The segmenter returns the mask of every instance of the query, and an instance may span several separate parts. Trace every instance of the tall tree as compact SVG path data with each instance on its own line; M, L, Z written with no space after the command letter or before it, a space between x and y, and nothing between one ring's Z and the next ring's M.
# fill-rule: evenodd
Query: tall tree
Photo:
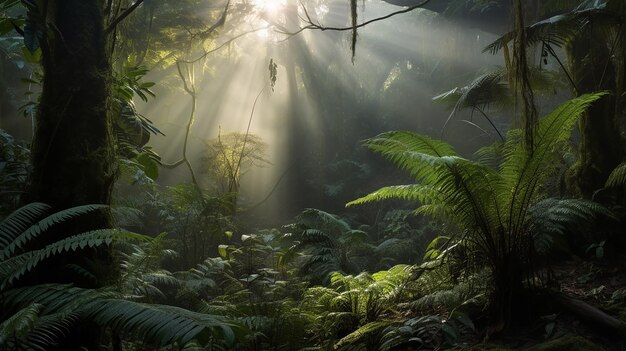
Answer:
M109 204L116 170L109 105L109 88L111 80L111 67L104 24L104 0L79 0L49 1L39 0L29 5L29 18L38 22L33 26L42 51L42 63L44 79L32 148L32 160L34 172L32 177L31 200L42 201L58 209L89 203ZM102 216L92 225L105 226L109 224L106 216Z

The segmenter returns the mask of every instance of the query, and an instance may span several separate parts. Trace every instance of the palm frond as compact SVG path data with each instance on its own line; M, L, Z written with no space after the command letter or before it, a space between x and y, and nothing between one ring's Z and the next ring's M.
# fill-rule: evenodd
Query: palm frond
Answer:
M505 77L505 72L497 71L484 74L478 77L465 87L457 88L432 98L433 101L445 104L452 108L452 115L460 110L466 108L484 109L488 106L493 104L502 106L508 104L511 100L509 89Z
M35 351L46 351L57 346L61 340L69 335L70 331L78 322L79 316L74 313L57 313L53 314L41 316L32 330L17 340L16 341L15 349L25 349Z
M114 291L103 289L84 289L65 284L43 284L19 288L7 289L3 294L3 298L2 305L3 309L9 311L22 309L34 303L42 304L44 307L41 313L45 315L64 312L75 312L82 306L94 300L101 299L106 299L120 296Z
M562 47L568 41L575 36L586 23L580 16L576 16L570 13L565 15L557 15L536 23L526 28L526 45L530 47L542 42L557 47ZM511 31L506 33L483 49L483 52L489 52L494 55L499 52L502 48L510 43L515 38L515 32Z
M589 24L602 24L610 26L619 26L622 21L618 13L607 8L606 2L594 1L583 1L574 10L558 15L549 18L536 23L526 28L526 46L532 46L541 43L550 46L561 47L578 34ZM508 32L483 49L483 52L488 52L495 54L514 39L515 32Z

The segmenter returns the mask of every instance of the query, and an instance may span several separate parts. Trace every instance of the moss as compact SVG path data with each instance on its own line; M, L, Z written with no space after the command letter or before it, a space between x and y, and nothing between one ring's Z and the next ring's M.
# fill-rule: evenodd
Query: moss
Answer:
M528 351L603 351L604 349L600 346L594 343L583 337L579 336L567 336L554 340L553 340L540 344L534 346L526 349Z

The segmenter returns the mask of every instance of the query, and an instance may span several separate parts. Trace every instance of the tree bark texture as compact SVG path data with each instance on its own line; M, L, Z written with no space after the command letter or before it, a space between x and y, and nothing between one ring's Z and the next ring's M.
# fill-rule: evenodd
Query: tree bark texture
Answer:
M58 210L82 204L110 203L112 187L115 177L116 167L109 110L109 86L111 78L111 66L106 47L106 36L104 32L103 5L101 0L49 0L39 2L39 7L45 17L46 33L41 43L44 79L32 149L32 161L34 169L31 188L32 200L48 203Z
M582 117L579 126L580 137L579 152L579 159L573 170L576 189L580 194L587 198L591 198L594 192L603 187L608 176L611 172L621 161L623 156L619 122L619 97L615 95L622 89L617 85L621 79L616 79L620 64L610 58L613 54L605 36L600 32L595 33L591 30L574 39L571 43L568 52L573 79L580 94L605 90L612 93L594 103Z

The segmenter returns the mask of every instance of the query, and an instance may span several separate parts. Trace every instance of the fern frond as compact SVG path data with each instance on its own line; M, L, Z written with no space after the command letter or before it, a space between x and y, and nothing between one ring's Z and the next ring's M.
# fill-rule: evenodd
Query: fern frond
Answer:
M432 348L438 343L437 336L445 319L439 316L430 315L408 319L403 324L395 324L388 327L383 331L379 350L394 350Z
M295 218L299 223L309 228L315 228L328 233L338 235L350 229L350 227L348 223L344 221L338 216L318 209L307 208Z
M510 102L511 98L508 86L505 80L505 72L497 71L484 74L476 78L467 86L460 88L456 88L448 92L439 95L432 98L433 101L451 105L453 114L464 108L472 108L483 109L493 104L501 106L507 105Z
M9 338L20 338L26 335L33 330L38 321L43 305L35 303L20 310L0 324L0 346L6 344Z
M317 229L307 229L302 231L301 238L302 241L301 246L309 245L314 243L319 245L323 245L326 247L334 247L335 245L333 240L328 234L321 230Z
M142 275L142 280L143 280L151 284L155 284L163 286L169 286L176 287L181 285L181 281L179 280L168 271L163 270L159 270L154 272L148 273Z
M42 203L30 203L18 209L3 220L0 224L0 250L4 250L9 244L33 223L50 209L50 206Z
M536 23L526 28L526 45L530 47L542 42L557 47L561 47L573 37L577 34L581 27L585 25L586 21L582 18L574 13L569 13L565 15L558 15ZM515 38L515 32L511 31L506 33L483 49L483 52L489 52L494 55L499 52L502 48L510 43Z
M408 132L391 132L382 134L368 142L368 146L382 154L403 169L408 170L418 183L418 185L402 187L389 187L357 200L353 204L398 196L410 199L418 199L424 208L417 211L447 216L459 226L474 231L482 232L484 236L478 238L485 245L495 248L492 230L500 224L500 210L496 199L499 195L494 184L500 183L500 175L494 170L484 165L458 157L449 144L424 136Z
M97 247L103 245L109 245L115 240L139 240L146 241L151 239L146 236L130 232L113 229L101 229L79 234L53 243L40 250L30 251L3 261L0 270L0 291L3 290L14 281L29 272L46 259L52 256L81 249Z
M535 250L540 254L547 254L554 240L554 237L564 235L569 231L576 232L584 228L584 224L589 222L601 215L608 217L614 217L613 213L605 207L592 201L581 199L561 199L550 198L540 201L529 209L528 220L534 242Z
M414 133L407 131L389 131L381 134L373 138L366 140L366 145L371 149L380 153L398 165L403 168L403 154L408 151L436 157L453 156L459 156L454 150L452 146L442 141L431 138L427 136Z
M3 309L21 309L34 303L38 303L44 306L42 313L46 315L51 314L65 312L76 312L79 308L87 303L97 299L103 299L119 297L118 293L108 290L83 289L70 286L66 284L45 284L19 288L15 288L7 290L3 294L4 299L3 304Z
M605 186L608 187L617 187L626 184L626 162L623 162L614 169L609 176L606 182Z
M31 241L54 225L58 224L96 210L101 210L109 207L106 205L92 205L94 204L74 207L54 213L34 224L17 236L0 252L0 261L14 254L17 250L22 248L27 243Z
M376 339L381 332L386 328L390 326L394 322L388 321L377 321L368 323L360 327L356 330L339 340L334 346L334 350L352 350L356 348L360 345L367 343L371 343L373 339Z
M533 152L529 153L517 137L508 137L504 145L504 159L501 169L503 195L509 192L509 196L499 198L505 202L501 207L509 209L509 213L505 215L505 220L512 224L508 229L519 233L529 206L538 200L538 196L541 185L556 171L559 164L559 153L568 142L575 124L589 106L594 102L602 97L605 93L583 95L565 102L551 113L539 121ZM520 135L518 131L513 131L511 135Z
M57 313L49 315L41 316L35 328L19 341L19 345L26 349L34 351L46 351L58 345L59 341L66 337L79 320L78 314L74 313Z
M590 24L595 26L599 24L617 26L623 22L618 11L613 11L607 8L607 3L598 1L584 1L579 3L580 5L570 12L554 16L526 27L526 45L530 47L539 43L544 43L551 46L561 47L575 36L580 33L582 29ZM516 33L512 32L508 32L486 47L482 52L490 52L495 54L514 39Z
M432 186L417 184L412 184L408 185L404 185L384 187L376 191L365 196L349 202L346 205L346 207L368 203L392 199L399 199L409 201L423 201L426 199L430 199L438 195L437 189L433 188Z
M120 335L133 335L149 343L160 345L168 345L176 342L182 345L194 339L206 344L212 341L232 346L238 326L217 316L193 312L171 306L144 304L117 299L118 293L112 291L76 288L68 285L48 284L8 290L4 294L3 305L18 308L30 305L35 302L44 306L41 310L41 314L66 313L72 313L80 315L80 319L93 321L103 327L109 327Z
M85 317L103 326L109 326L117 333L124 335L134 335L142 340L159 345L167 345L177 342L184 345L194 339L200 340L204 345L213 340L222 341L229 345L233 344L235 337L234 324L226 322L222 317L193 312L172 306L143 304L123 300L109 299L107 300L98 300L88 304L82 309Z

